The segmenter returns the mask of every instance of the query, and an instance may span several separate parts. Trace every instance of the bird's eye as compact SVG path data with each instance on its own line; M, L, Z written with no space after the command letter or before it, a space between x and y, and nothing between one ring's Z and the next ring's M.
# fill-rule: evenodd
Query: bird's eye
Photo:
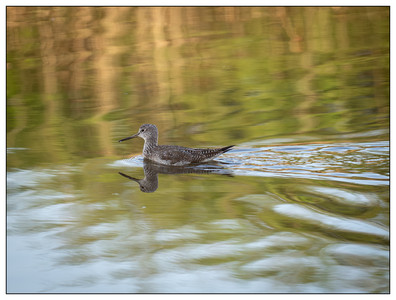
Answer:
M144 132L145 130L146 129L142 129L141 132Z

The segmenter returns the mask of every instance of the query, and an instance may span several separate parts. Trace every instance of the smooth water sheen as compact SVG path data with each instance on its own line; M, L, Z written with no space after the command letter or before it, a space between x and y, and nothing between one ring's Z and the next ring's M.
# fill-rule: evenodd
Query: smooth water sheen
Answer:
M389 293L389 7L112 7L7 7L7 293ZM136 132L142 123L154 123L159 129L159 143L195 147L217 147L235 144L235 148L211 162L196 166L170 167L150 163L142 159L143 140L117 141Z

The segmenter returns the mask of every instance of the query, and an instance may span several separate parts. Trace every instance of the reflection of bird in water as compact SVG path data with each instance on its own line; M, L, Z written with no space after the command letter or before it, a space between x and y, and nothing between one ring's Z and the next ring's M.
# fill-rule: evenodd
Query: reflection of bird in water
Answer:
M152 162L144 159L144 166L143 168L145 177L142 179L138 179L125 174L121 172L118 173L125 177L138 183L141 191L146 193L155 192L158 187L158 173L163 174L186 174L190 173L199 174L216 174L232 176L232 173L228 170L220 166L213 165L181 167L176 167L161 165Z
M205 149L193 148L171 145L158 145L158 130L156 126L152 124L144 124L139 129L138 133L118 141L120 142L137 137L142 137L145 141L143 151L144 158L151 160L164 165L182 166L190 164L196 164L212 160L216 157L230 150L234 146L229 146L221 148Z

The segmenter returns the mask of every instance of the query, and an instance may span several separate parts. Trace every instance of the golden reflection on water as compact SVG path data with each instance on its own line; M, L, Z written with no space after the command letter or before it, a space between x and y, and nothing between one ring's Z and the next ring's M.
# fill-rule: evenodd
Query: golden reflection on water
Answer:
M216 128L221 133L221 144L231 140L244 141L253 136L310 133L323 134L366 130L370 127L387 127L389 110L388 95L388 8L271 7L7 7L8 140L12 145L16 140L16 134L27 126L37 133L36 138L63 144L59 136L66 136L75 141L80 130L94 132L92 140L88 134L88 144L95 145L96 151L108 155L115 154L113 137L150 121L166 132L176 129L179 124L186 128L201 124L202 129L194 142L184 133L183 137L193 143L219 139L211 131ZM365 123L361 120L368 114L375 116L374 124ZM23 121L34 117L40 128ZM54 153L62 150L49 143L48 150ZM23 107L35 104L35 109L26 111ZM78 127L77 131L71 128L71 122ZM353 82L359 76L363 82Z

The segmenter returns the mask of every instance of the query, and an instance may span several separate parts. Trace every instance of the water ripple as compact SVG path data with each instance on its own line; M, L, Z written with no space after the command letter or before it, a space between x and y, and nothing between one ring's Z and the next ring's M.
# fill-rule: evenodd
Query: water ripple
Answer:
M338 216L321 213L297 204L281 204L273 207L274 211L281 214L298 219L300 221L304 221L322 228L328 231L335 231L345 233L347 232L357 234L371 235L387 241L389 238L389 231L383 227L368 221L349 218L345 218Z
M346 143L332 144L285 145L268 147L248 148L237 149L230 152L224 160L235 172L235 174L244 176L285 177L310 178L311 179L339 181L361 184L376 185L389 185L389 142L385 141L377 142L345 144Z

